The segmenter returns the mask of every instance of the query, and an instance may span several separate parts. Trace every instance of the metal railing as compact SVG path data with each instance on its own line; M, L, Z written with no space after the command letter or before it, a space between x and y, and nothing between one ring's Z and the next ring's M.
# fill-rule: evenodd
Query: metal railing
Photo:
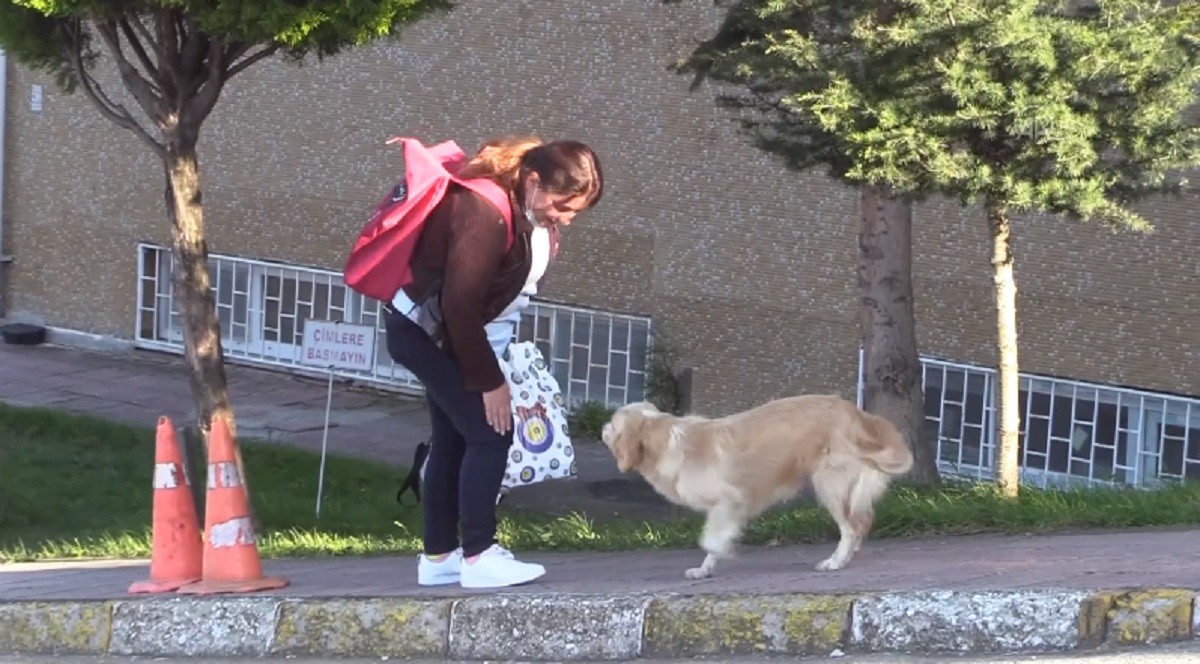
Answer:
M1151 487L1167 481L1200 478L1200 400L1032 375L1021 374L1021 481L1038 487L1100 484ZM387 388L419 393L421 383L388 357L379 303L348 290L337 271L213 254L210 266L226 356L232 360L314 374L299 362L303 325L309 319L340 320L374 327L377 335L376 359L372 371L339 371L341 375ZM547 358L569 404L595 401L614 406L644 398L650 335L650 319L536 300L524 313L515 338L535 341ZM922 357L926 420L929 435L936 439L938 465L944 475L991 481L995 473L996 403L994 369ZM170 283L172 260L167 248L140 243L136 339L138 346L180 353L183 337ZM859 397L861 403L862 377L860 352Z
M338 370L336 374L379 386L414 393L422 391L418 380L388 356L380 304L346 287L339 271L214 254L208 260L225 353L228 360L315 374L300 361L304 321L317 319L372 326L376 331L376 358L371 371ZM650 327L649 319L535 300L523 315L515 338L535 341L549 362L568 403L573 406L588 400L614 406L644 398ZM183 333L171 286L172 256L166 247L141 242L138 246L139 280L135 342L139 347L174 352L183 351Z
M1021 421L1020 460L1022 482L1037 487L1117 485L1149 488L1183 480L1200 480L1200 400L1022 373L1019 380ZM996 372L992 369L931 358L921 358L927 434L936 441L939 470L946 476L990 481L994 479L997 432ZM862 404L863 379L860 353L858 396Z

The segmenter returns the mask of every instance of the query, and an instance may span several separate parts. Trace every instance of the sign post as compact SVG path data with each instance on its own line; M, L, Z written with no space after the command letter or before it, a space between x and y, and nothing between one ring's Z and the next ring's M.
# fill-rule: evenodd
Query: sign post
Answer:
M304 326L301 363L306 365L323 367L328 370L327 400L322 443L315 516L319 520L322 500L327 451L327 444L330 421L334 378L336 369L370 371L375 365L376 330L371 326L345 324L338 320L306 320Z

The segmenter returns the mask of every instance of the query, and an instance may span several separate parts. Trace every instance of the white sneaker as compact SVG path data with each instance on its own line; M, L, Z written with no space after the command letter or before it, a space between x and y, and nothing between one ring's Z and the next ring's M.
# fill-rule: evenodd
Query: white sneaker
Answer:
M461 566L461 584L463 588L497 588L523 584L534 580L545 574L545 569L542 565L517 561L511 552L494 543L490 548L484 551L473 563L464 561Z
M433 586L459 583L463 560L462 551L460 547L452 552L444 559L440 561L435 561L429 558L424 554L419 554L418 573L418 583L422 586Z

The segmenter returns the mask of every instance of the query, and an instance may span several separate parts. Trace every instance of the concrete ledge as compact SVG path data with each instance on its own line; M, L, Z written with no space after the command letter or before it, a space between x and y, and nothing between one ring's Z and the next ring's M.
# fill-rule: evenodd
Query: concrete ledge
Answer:
M253 597L230 597L201 601L179 598L125 601L115 604L112 617L109 653L128 656L181 657L257 657L267 653L272 639L279 601L273 598Z
M1193 602L1193 612L1192 633L1192 637L1196 639L1200 639L1200 594L1197 594Z
M0 653L77 654L85 655L107 653L110 647L110 635L113 627L112 604L108 602L28 602L0 604Z
M112 354L121 354L132 353L135 349L133 341L129 339L91 333L65 328L47 326L47 343L66 347Z
M821 656L834 652L983 652L1028 654L1152 644L1200 638L1200 591L1175 588L1124 588L1088 592L1072 590L940 591L844 595L481 595L458 599L374 598L300 600L268 596L181 597L169 596L116 601L0 603L0 655L112 655L152 657L349 657L591 661L645 657L689 659L708 656Z
M824 655L843 645L850 618L852 598L847 596L793 595L792 596L676 597L653 600L646 613L643 647L643 654L653 657L690 657L714 655L732 656L761 654Z
M440 657L445 653L450 621L452 602L448 600L425 601L402 598L356 600L311 600L289 601L282 604L274 626L274 641L270 649L271 654L290 656L310 656L338 658L386 657L403 658Z
M478 597L457 601L452 611L448 656L458 659L481 660L485 659L575 661L618 660L638 657L641 645L646 597L544 596Z
M1191 591L1176 589L1145 589L1116 594L1107 615L1106 642L1112 645L1130 645L1151 644L1188 639L1194 635L1195 620L1193 614L1196 599Z
M1051 652L1077 648L1080 641L1081 620L1089 594L1081 591L1063 591L1020 590L978 592L944 591L890 594L864 598L855 602L850 647L857 650L872 651L965 652L983 653L1024 652Z
M131 353L136 350L135 342L130 338L119 337L48 325L44 316L30 311L16 311L7 316L0 316L0 325L7 323L24 323L46 327L46 344L82 350L118 355Z

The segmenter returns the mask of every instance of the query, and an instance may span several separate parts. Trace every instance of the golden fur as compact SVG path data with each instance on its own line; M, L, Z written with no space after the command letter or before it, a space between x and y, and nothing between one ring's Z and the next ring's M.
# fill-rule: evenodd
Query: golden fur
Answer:
M707 553L702 565L688 570L686 576L694 579L710 577L718 559L732 557L734 545L748 522L768 508L794 498L809 484L839 526L840 541L834 553L816 566L818 570L838 570L848 564L872 526L874 503L885 493L892 478L908 472L914 460L898 429L885 419L862 411L854 404L837 396L809 395L779 399L740 413L719 419L665 414L648 403L631 403L618 409L603 429L602 440L615 457L620 472L637 472L668 501L707 514L700 545Z

